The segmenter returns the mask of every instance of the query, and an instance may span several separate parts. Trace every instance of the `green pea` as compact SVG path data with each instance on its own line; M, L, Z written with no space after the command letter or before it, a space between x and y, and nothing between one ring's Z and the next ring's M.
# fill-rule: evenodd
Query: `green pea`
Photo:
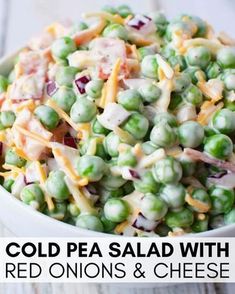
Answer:
M125 41L128 39L128 32L126 28L122 25L118 24L109 24L104 30L102 34L105 37L112 38L116 38L121 39Z
M37 210L39 210L45 202L45 199L44 194L39 185L35 184L32 184L25 186L22 190L20 194L20 198L25 204L34 206Z
M158 79L158 64L155 55L149 55L144 57L141 63L141 71L144 76L148 78Z
M207 66L206 72L208 79L214 79L218 77L221 73L222 72L222 68L220 66L217 62L211 62L208 67Z
M63 66L59 67L56 73L56 75L55 79L58 84L58 85L63 86L72 87L75 76L78 71L78 69L74 67L66 66Z
M153 11L155 12L150 13L150 16L156 25L162 24L163 25L168 23L166 16L161 12L157 11Z
M141 212L147 219L156 221L161 219L166 215L168 208L166 204L160 197L155 195L151 193L148 193L144 195L144 196L141 200L141 205L140 203L141 211Z
M165 217L165 221L167 225L171 228L185 228L189 227L193 224L194 218L192 211L186 208L182 208L182 209L174 211L169 211Z
M194 37L205 37L205 36L207 32L207 26L206 22L199 17L197 16L190 16L190 19L194 20L193 21L197 26L197 31L195 35L194 33Z
M165 223L162 223L158 224L158 225L155 230L156 234L160 236L161 237L167 237L169 233L171 230Z
M175 132L173 128L171 128L168 124L164 123L158 123L152 130L150 134L150 138L151 142L156 145L162 147L168 147L172 146L176 143L177 137Z
M157 125L160 123L167 124L171 127L173 128L178 126L177 120L175 116L172 114L168 112L161 112L163 113L159 113L155 116L154 120L154 124Z
M56 58L65 59L66 59L69 54L74 52L75 50L76 52L76 45L74 41L69 37L66 36L56 40L52 45L51 49L52 53L52 55L56 57Z
M224 91L224 107L231 110L231 111L235 111L235 102L232 100L234 100L233 97L233 91Z
M54 203L55 207L53 210L49 210L46 208L47 209L43 212L47 215L57 220L63 221L66 218L67 214L67 204L64 202L59 201L61 202L56 202Z
M128 181L122 186L124 195L127 195L131 193L135 190L134 185L132 181Z
M209 137L213 135L218 134L218 131L210 126L206 125L208 126L204 126L204 132L206 137Z
M98 142L96 145L96 151L95 155L103 159L103 160L107 160L108 158L108 154L107 154L103 145L101 142Z
M126 220L129 215L130 208L127 202L121 199L117 199L113 198L107 201L104 206L104 214L107 219L113 222L119 223Z
M144 102L151 103L152 103L156 101L160 98L161 94L161 89L155 85L154 84L150 84L148 85L144 85L138 89L141 95L143 98Z
M234 191L231 189L226 188L218 186L214 186L209 189L209 193L212 205L211 210L210 209L211 214L216 215L223 213L227 213L231 210L234 203Z
M99 181L102 177L104 173L105 169L105 164L102 158L101 158L97 156L85 155L78 159L77 169L78 173L81 177L87 177L90 182L94 182Z
M158 149L159 147L154 144L150 141L145 141L147 142L142 143L142 149L144 153L144 154L149 155Z
M188 74L184 73L181 74L175 78L174 83L174 91L177 92L181 92L185 90L191 83L191 78Z
M117 224L118 223L113 222L109 220L103 216L101 217L101 221L102 223L104 228L104 232L108 233L112 232L115 228Z
M0 76L0 94L7 91L8 83L8 79L1 75Z
M196 219L192 225L192 231L196 233L204 232L208 230L208 216L205 216L205 219L201 220L200 219Z
M155 194L159 191L160 185L154 179L151 171L146 171L141 177L139 180L135 180L134 182L134 186L136 190L145 194L147 193L151 193Z
M233 73L234 74L229 74L225 75L224 80L224 84L226 88L228 91L233 90L235 90L235 74Z
M233 224L235 223L235 208L232 208L229 212L224 215L224 222L226 225Z
M188 38L192 37L193 33L191 24L189 22L185 22L180 20L177 20L172 22L167 26L166 35L166 39L171 42L173 34L177 31L181 31L183 34L188 36Z
M199 46L197 47L193 47L188 50L186 58L189 65L192 66L198 66L203 69L205 69L209 64L211 60L211 55L210 51L207 47Z
M62 171L58 170L56 171L51 171L46 181L46 189L49 194L57 200L65 200L69 198L70 193L64 179L65 177L65 173Z
M6 179L3 184L3 186L7 191L11 193L12 189L12 187L15 181L12 179Z
M210 228L215 229L223 227L225 225L224 220L224 216L222 215L214 215L216 216L212 215L214 216L210 216L209 223Z
M65 86L61 86L52 97L53 100L57 103L60 108L66 112L69 112L72 106L75 102L76 100L76 96L73 90L73 89L70 88Z
M191 78L193 84L197 84L199 80L198 79L196 75L196 73L198 73L204 77L206 80L206 76L205 74L199 67L195 66L191 66L187 68L184 71L184 73L188 74Z
M172 57L176 56L176 52L173 47L169 44L166 45L162 47L160 52L162 56L169 60Z
M165 158L158 161L153 167L152 171L154 179L158 182L165 184L172 184L176 183L181 179L182 175L182 168L180 164L177 160L172 157L169 156Z
M106 152L112 157L117 157L119 153L118 151L118 147L121 142L119 138L115 133L111 132L105 137L104 142L104 147Z
M135 167L137 163L137 159L135 155L132 153L131 149L120 153L119 152L118 161L118 166L124 166Z
M124 185L126 182L127 181L120 176L115 176L110 173L111 174L104 175L100 182L100 185L109 190L117 189Z
M178 129L178 136L180 144L184 146L184 147L188 147L195 148L199 146L203 141L204 137L204 130L202 126L198 123L194 121L185 121Z
M98 120L96 119L95 119L92 124L92 131L96 134L103 135L107 136L105 135L108 135L110 132L111 131L102 126Z
M182 155L181 154L179 158L178 156L178 159L181 165L183 172L183 176L188 177L188 176L192 176L195 173L196 169L196 162L192 161L187 155L183 154Z
M225 134L229 134L233 132L235 129L235 114L234 112L230 110L225 108L226 109L222 109L216 112L212 119L212 124L213 128L214 128L221 133Z
M182 207L185 203L185 198L186 192L184 186L180 183L176 183L178 184L171 184L163 186L160 190L160 196L165 202L168 206L169 208L173 208L173 209Z
M26 160L17 155L12 149L8 149L5 155L5 163L8 164L16 166L20 168L24 166L25 166L26 162Z
M179 66L180 71L182 71L186 69L187 65L186 61L184 56L180 55L173 55L175 56L170 56L168 59L168 61L173 68L177 66Z
M73 203L69 203L67 209L69 213L72 217L76 217L80 214L80 210L78 206L76 205L78 204Z
M223 69L224 68L235 68L235 49L231 47L226 47L221 49L220 49L217 54L217 61Z
M8 78L8 83L11 84L16 80L16 75L15 70L13 70L9 73Z
M112 6L108 5L105 5L102 9L102 11L109 12L107 13L113 14L117 14L118 12L116 8Z
M204 151L213 157L220 159L226 159L232 154L233 148L233 144L230 138L227 136L223 134L216 134L206 139L204 147Z
M76 222L76 226L81 228L94 231L103 232L104 230L103 225L100 219L97 217L93 215L88 214L78 215Z
M138 113L132 113L125 123L122 125L124 130L125 130L131 134L136 140L141 139L145 136L147 132L149 127L149 123L147 119L142 115Z
M102 90L104 82L101 80L92 80L86 84L85 88L87 95L88 95L93 98L95 99L100 97L101 95Z
M45 105L41 105L37 107L34 112L37 117L40 121L48 130L52 130L56 128L59 122L60 118L56 111L50 107Z
M94 103L86 98L80 98L74 103L70 111L70 116L72 120L76 123L82 123L89 122L95 117L97 109L95 103Z
M128 5L121 5L117 7L118 14L122 17L125 18L130 15L133 15L133 13L131 9Z
M143 60L145 56L152 55L156 54L157 52L156 48L153 46L147 46L143 47L140 47L138 50L139 56L141 61Z
M115 189L110 190L102 187L99 189L99 193L100 197L99 200L101 204L105 204L106 203L108 199L113 198L118 198L123 196L124 194L123 189L122 187Z
M203 97L201 90L197 87L195 85L191 84L184 90L182 94L182 98L183 98L185 102L189 103L196 106L200 105L202 103Z
M1 111L0 117L1 123L5 128L12 127L16 118L16 117L14 113L15 112L9 111L3 111L2 113Z
M1 119L0 121L0 130L4 130L5 128L1 122Z
M211 202L210 198L208 194L205 190L200 188L196 188L195 190L194 188L192 195L191 195L193 199L194 199L207 206L210 208L211 204ZM191 206L191 208L192 210L198 212L203 212L201 213L205 212L200 210L200 209L193 206Z
M138 111L140 108L142 104L142 98L138 91L133 89L129 89L118 93L118 103L120 104L126 109L130 111Z

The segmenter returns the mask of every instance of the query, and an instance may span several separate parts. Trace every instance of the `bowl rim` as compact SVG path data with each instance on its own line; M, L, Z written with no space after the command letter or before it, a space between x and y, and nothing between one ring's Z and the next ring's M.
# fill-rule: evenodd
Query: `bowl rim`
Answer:
M74 225L57 220L39 211L35 210L18 199L10 193L0 185L0 197L7 197L5 199L10 201L15 205L22 209L27 213L42 220L42 221L49 222L53 225L59 225L65 229L67 228L77 234L80 232L82 236L93 237L95 236L100 237L128 237L137 238L133 236L128 236L118 235L107 233L99 232L86 229L80 228ZM179 237L214 237L213 234L217 237L219 233L223 234L227 231L234 229L235 231L235 223L216 228L217 229L209 230L199 233L194 233L186 234ZM6 68L10 71L10 68L14 63L15 58L19 52L27 47L22 47L14 52L9 53L0 58L0 75L1 73L1 67ZM162 238L170 238L166 236L167 237L159 237ZM155 236L152 238L156 238Z
M21 210L23 210L32 217L37 218L42 221L48 223L48 222L52 225L60 226L64 228L64 229L68 229L76 234L80 232L82 236L91 237L127 237L136 238L135 236L119 235L101 232L80 228L76 226L53 218L41 212L34 209L28 205L24 203L7 191L4 187L0 185L0 197L6 197L6 201L10 201L13 205L18 207ZM193 233L187 234L180 236L176 236L179 237L187 238L188 237L213 237L214 233L218 236L217 234L224 233L228 230L233 229L235 230L235 224L230 224L212 230L208 230L204 232L198 233ZM158 236L151 236L152 238L156 238ZM168 236L159 238L169 238Z

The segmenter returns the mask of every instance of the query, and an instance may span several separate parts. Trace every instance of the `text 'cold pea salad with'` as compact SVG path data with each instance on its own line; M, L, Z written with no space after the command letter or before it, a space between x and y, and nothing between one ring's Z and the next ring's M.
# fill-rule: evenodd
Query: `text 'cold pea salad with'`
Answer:
M85 21L77 24L53 23L38 37L31 40L27 47L20 52L8 77L0 76L0 120L1 184L7 191L32 208L58 220L89 230L132 236L169 236L202 232L235 222L234 190L235 186L235 41L224 33L216 35L210 25L198 17L184 14L169 22L163 14L158 12L147 15L136 14L126 5L117 8L105 7L102 12L84 14Z

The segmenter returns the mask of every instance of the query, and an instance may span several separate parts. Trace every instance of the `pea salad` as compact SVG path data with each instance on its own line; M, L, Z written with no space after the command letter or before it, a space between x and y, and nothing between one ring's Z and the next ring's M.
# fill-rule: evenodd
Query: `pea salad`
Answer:
M16 198L32 208L60 221L85 229L120 235L137 236L171 236L202 232L235 223L234 189L235 185L235 41L225 33L215 34L211 26L199 17L184 14L170 21L159 11L148 15L136 14L126 5L116 7L106 6L101 12L84 14L84 21L76 24L68 23L53 23L39 36L32 39L18 55L9 76L0 76L0 123L1 185Z

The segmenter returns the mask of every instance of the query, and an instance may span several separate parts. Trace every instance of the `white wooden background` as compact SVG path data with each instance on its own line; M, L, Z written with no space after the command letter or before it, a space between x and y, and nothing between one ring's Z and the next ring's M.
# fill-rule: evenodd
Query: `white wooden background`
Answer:
M0 56L15 50L25 43L30 37L39 32L46 25L56 20L63 19L71 19L76 20L82 12L98 9L107 3L116 5L126 3L134 7L136 11L147 12L157 8L163 10L171 17L183 12L193 13L206 19L218 30L225 30L235 37L235 0L0 0ZM0 294L104 294L203 294L235 294L235 285L231 284L184 284L152 289L136 289L114 288L110 285L56 284L13 284L4 285L0 285ZM0 236L10 235L5 228L0 223Z

